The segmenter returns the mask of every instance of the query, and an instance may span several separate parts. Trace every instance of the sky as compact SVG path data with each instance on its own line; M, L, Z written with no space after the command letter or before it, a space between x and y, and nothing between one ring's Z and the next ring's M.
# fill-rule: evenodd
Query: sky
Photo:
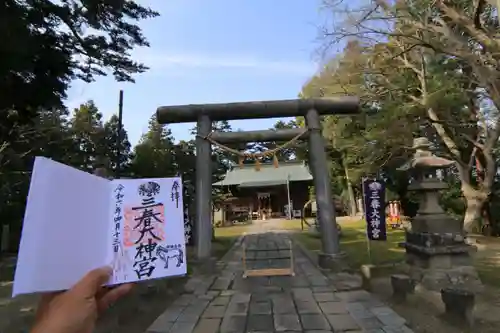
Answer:
M133 58L151 67L148 72L135 76L136 84L115 82L113 77L101 77L89 85L80 81L74 82L68 94L67 105L71 110L88 100L93 99L106 120L117 111L119 90L124 89L123 122L132 144L136 144L147 128L148 120L159 106L191 104L238 102L257 100L271 100L296 98L302 87L316 71L319 27L321 23L320 0L145 0L139 2L160 12L160 17L138 23L152 47L133 50ZM232 121L233 129L254 130L271 128L277 119ZM176 140L188 140L192 138L188 130L195 124L174 124L169 126Z

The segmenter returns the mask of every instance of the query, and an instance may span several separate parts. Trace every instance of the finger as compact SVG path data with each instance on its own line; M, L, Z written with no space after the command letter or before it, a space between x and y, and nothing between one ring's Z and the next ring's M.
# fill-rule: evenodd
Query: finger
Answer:
M112 273L112 268L108 267L100 267L102 268L95 269L86 274L71 290L77 293L81 293L83 297L94 297L99 290L101 289L102 285L106 283L109 279Z
M99 311L103 311L107 309L119 299L125 295L130 292L130 291L133 287L133 284L123 284L109 291L104 295L97 301Z
M36 315L36 318L39 318L43 316L48 309L49 306L52 300L58 295L62 293L63 292L49 292L51 293L46 293L42 295L38 304Z
M55 297L64 292L59 291L57 292L51 292L42 294L40 299L39 306L43 306L46 304L50 303L54 298Z
M110 286L103 286L96 292L95 297L97 300L101 299L101 298L112 290L117 288L122 285L114 285Z
M101 298L113 288L113 287L102 286L96 293L95 296L96 299L100 299Z

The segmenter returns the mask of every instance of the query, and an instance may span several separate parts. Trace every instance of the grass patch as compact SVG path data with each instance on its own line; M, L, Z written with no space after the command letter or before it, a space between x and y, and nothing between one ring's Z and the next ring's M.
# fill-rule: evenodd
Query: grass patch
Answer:
M341 250L345 252L348 256L348 263L351 268L357 269L364 264L373 264L377 265L401 262L404 258L404 250L397 245L404 240L404 230L387 230L387 241L370 241L371 259L368 253L366 235L366 222L362 221L340 223L342 230L342 235L340 241ZM296 234L295 236L307 249L317 252L321 250L321 242L320 235L305 232Z
M375 241L370 242L371 252L371 262L367 252L365 221L355 221L357 222L340 223L342 230L342 236L340 240L341 250L346 252L348 256L348 263L351 268L357 270L363 264L370 264L378 265L396 263L403 261L405 252L404 248L399 248L398 244L405 240L404 230L392 230L388 229L387 234L388 238L387 242ZM487 285L500 288L500 239L496 238L487 238L481 242L488 248L477 253L474 258L474 265L482 282ZM303 232L294 235L305 247L314 252L320 251L321 247L321 242L320 235Z
M224 256L231 247L237 238L235 237L216 237L212 242L211 251L212 253L212 257L219 259ZM188 262L187 269L188 275L192 275L195 269L195 267L197 264L195 260L189 260L196 258L196 248L193 246L189 246L186 248L187 264Z
M481 280L484 284L499 288L500 288L500 239L495 237L476 236L478 243L478 251L473 254L474 264Z
M230 238L234 238L239 236L247 232L251 231L252 225L250 224L248 225L238 225L222 227L215 228L215 235L216 239Z
M227 251L231 248L233 244L236 240L236 238L232 237L216 237L216 238L212 243L212 255L215 257L220 258L225 255Z
M481 280L485 284L498 288L500 288L500 267L496 261L487 258L476 259L474 264Z
M213 257L220 258L229 250L236 239L235 237L216 237L216 239L212 241L211 250ZM188 246L186 249L187 260L189 264L190 259L196 257L196 250L194 246Z

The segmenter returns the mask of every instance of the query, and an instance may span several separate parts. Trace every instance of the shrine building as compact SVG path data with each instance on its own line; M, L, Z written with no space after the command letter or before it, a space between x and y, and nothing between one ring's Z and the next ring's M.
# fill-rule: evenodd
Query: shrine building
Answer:
M264 220L272 218L300 218L305 204L310 200L309 191L313 178L307 165L302 162L281 162L278 167L272 163L261 164L258 168L253 164L237 166L227 172L223 180L212 184L216 187L222 187L222 191L228 194L221 208L224 212L222 214L224 221L260 219ZM288 211L288 204L289 200L292 208L291 212Z

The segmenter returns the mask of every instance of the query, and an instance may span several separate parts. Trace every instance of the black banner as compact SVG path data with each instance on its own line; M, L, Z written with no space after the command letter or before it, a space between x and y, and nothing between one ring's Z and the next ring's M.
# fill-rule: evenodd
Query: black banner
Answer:
M367 234L369 240L378 241L387 241L386 226L385 201L385 184L382 180L365 179L363 182L363 195L365 214L367 225Z

